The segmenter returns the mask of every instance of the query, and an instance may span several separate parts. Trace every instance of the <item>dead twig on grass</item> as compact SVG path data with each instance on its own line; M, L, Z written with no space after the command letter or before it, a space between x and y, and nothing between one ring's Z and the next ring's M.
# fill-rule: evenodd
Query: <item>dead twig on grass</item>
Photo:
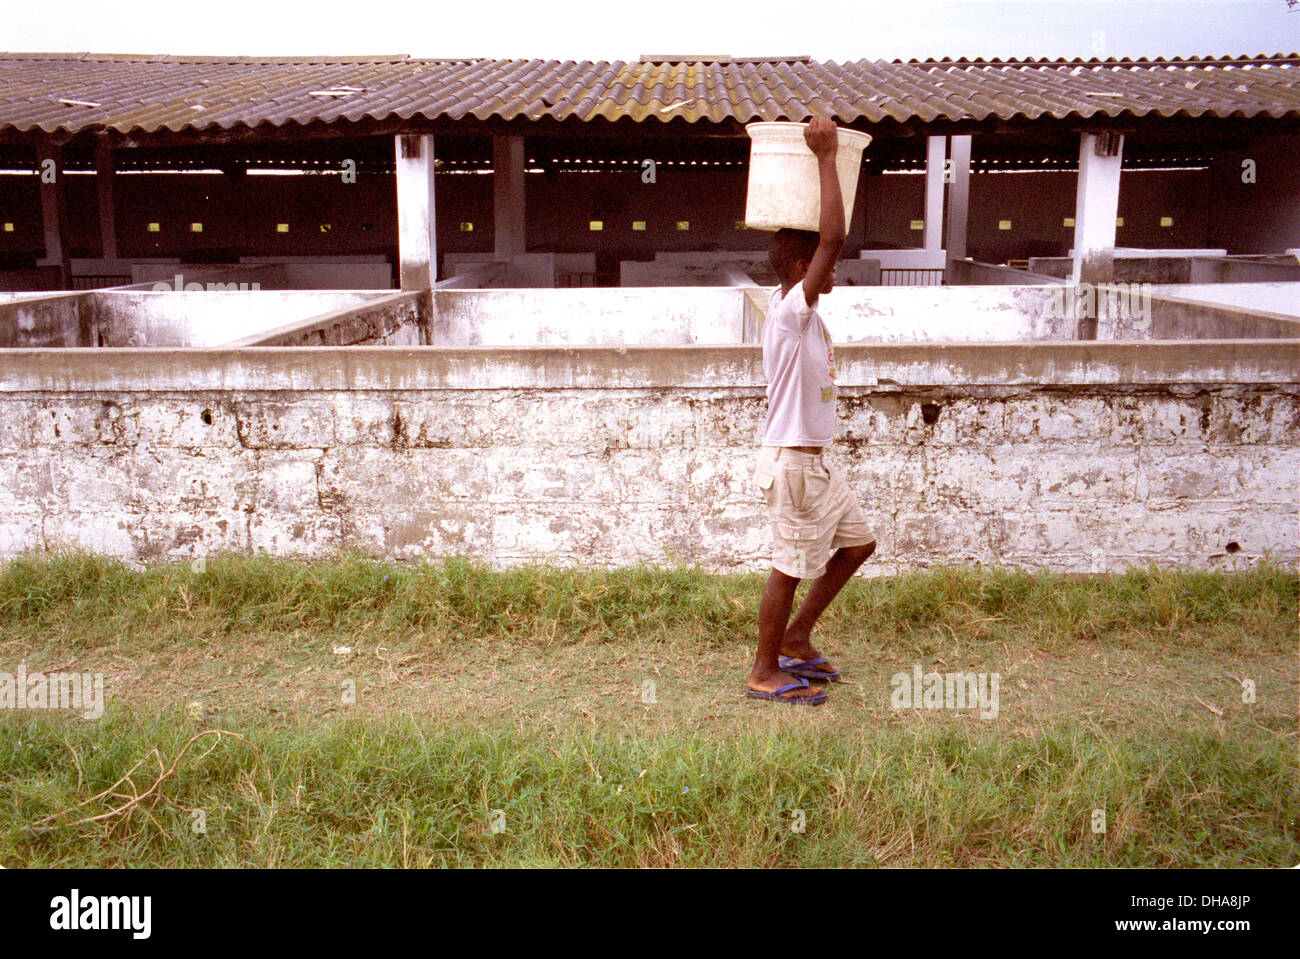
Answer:
M33 825L33 830L44 831L63 826L71 828L92 823L103 823L110 829L120 823L127 822L137 809L157 823L151 813L159 801L166 798L161 791L163 785L172 775L193 746L206 737L216 737L204 752L197 757L200 761L211 753L226 736L243 742L256 752L267 774L270 811L259 839L265 835L275 811L274 785L269 765L263 752L243 735L222 729L209 729L196 734L187 741L170 763L166 764L158 748L154 747L115 782L104 790L66 810L46 816ZM104 798L123 800L121 804L102 813L68 822L65 818ZM153 783L141 792L133 777L141 767L151 762L157 771ZM125 783L130 792L121 791Z
M1195 701L1220 719L1224 716L1224 711L1206 702L1198 697L1192 696Z

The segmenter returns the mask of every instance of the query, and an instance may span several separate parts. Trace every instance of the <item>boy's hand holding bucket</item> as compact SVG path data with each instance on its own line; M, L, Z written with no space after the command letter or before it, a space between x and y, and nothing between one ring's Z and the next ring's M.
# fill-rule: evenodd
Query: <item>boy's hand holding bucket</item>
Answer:
M819 158L828 154L834 157L838 149L838 129L834 120L826 118L814 117L808 121L804 131L804 138L810 150Z

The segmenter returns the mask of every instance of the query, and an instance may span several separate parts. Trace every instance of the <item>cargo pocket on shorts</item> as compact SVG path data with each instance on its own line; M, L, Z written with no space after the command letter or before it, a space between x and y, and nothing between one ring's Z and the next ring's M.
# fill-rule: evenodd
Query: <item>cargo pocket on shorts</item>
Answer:
M818 558L811 553L816 547L819 534L819 525L815 523L795 523L779 521L775 524L780 541L780 550L786 562L792 569L791 575L801 578L807 578L810 571L818 566Z

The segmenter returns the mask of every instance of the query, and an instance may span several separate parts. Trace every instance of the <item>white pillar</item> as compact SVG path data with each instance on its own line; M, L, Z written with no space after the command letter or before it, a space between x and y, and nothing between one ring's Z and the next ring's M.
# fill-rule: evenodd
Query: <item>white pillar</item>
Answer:
M1081 133L1075 215L1072 283L1108 283L1114 279L1113 266L1123 141L1121 133Z
M395 136L400 276L400 285L403 290L432 289L436 282L436 263L434 147L432 135L400 135Z
M971 135L950 136L950 154L952 178L949 191L945 266L950 277L953 260L961 259L967 256L967 233L970 175Z
M106 260L114 260L118 257L115 230L115 208L114 195L115 161L113 147L101 139L95 147L96 183L101 241L101 257Z
M493 136L493 173L495 253L500 258L526 253L525 217L525 200L524 137L520 135Z
M927 141L927 155L925 181L924 230L923 248L928 252L937 253L943 246L944 173L946 150L946 136L928 136Z

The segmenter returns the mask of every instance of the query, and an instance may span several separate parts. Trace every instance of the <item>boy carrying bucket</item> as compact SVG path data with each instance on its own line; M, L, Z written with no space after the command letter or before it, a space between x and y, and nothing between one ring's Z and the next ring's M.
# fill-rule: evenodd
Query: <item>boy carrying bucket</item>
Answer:
M761 337L769 406L754 480L763 495L773 527L774 548L771 571L760 603L758 649L747 683L747 696L789 704L815 705L828 699L825 691L809 684L836 679L840 672L814 648L809 637L818 618L857 569L875 550L875 536L839 469L823 458L823 451L833 440L836 426L834 353L830 337L816 309L820 295L832 292L836 264L847 234L836 166L838 130L833 120L814 117L807 125L803 137L817 159L820 188L819 232L779 229L772 238L769 257L782 285L773 294ZM789 619L796 590L802 579L814 581L793 619Z

